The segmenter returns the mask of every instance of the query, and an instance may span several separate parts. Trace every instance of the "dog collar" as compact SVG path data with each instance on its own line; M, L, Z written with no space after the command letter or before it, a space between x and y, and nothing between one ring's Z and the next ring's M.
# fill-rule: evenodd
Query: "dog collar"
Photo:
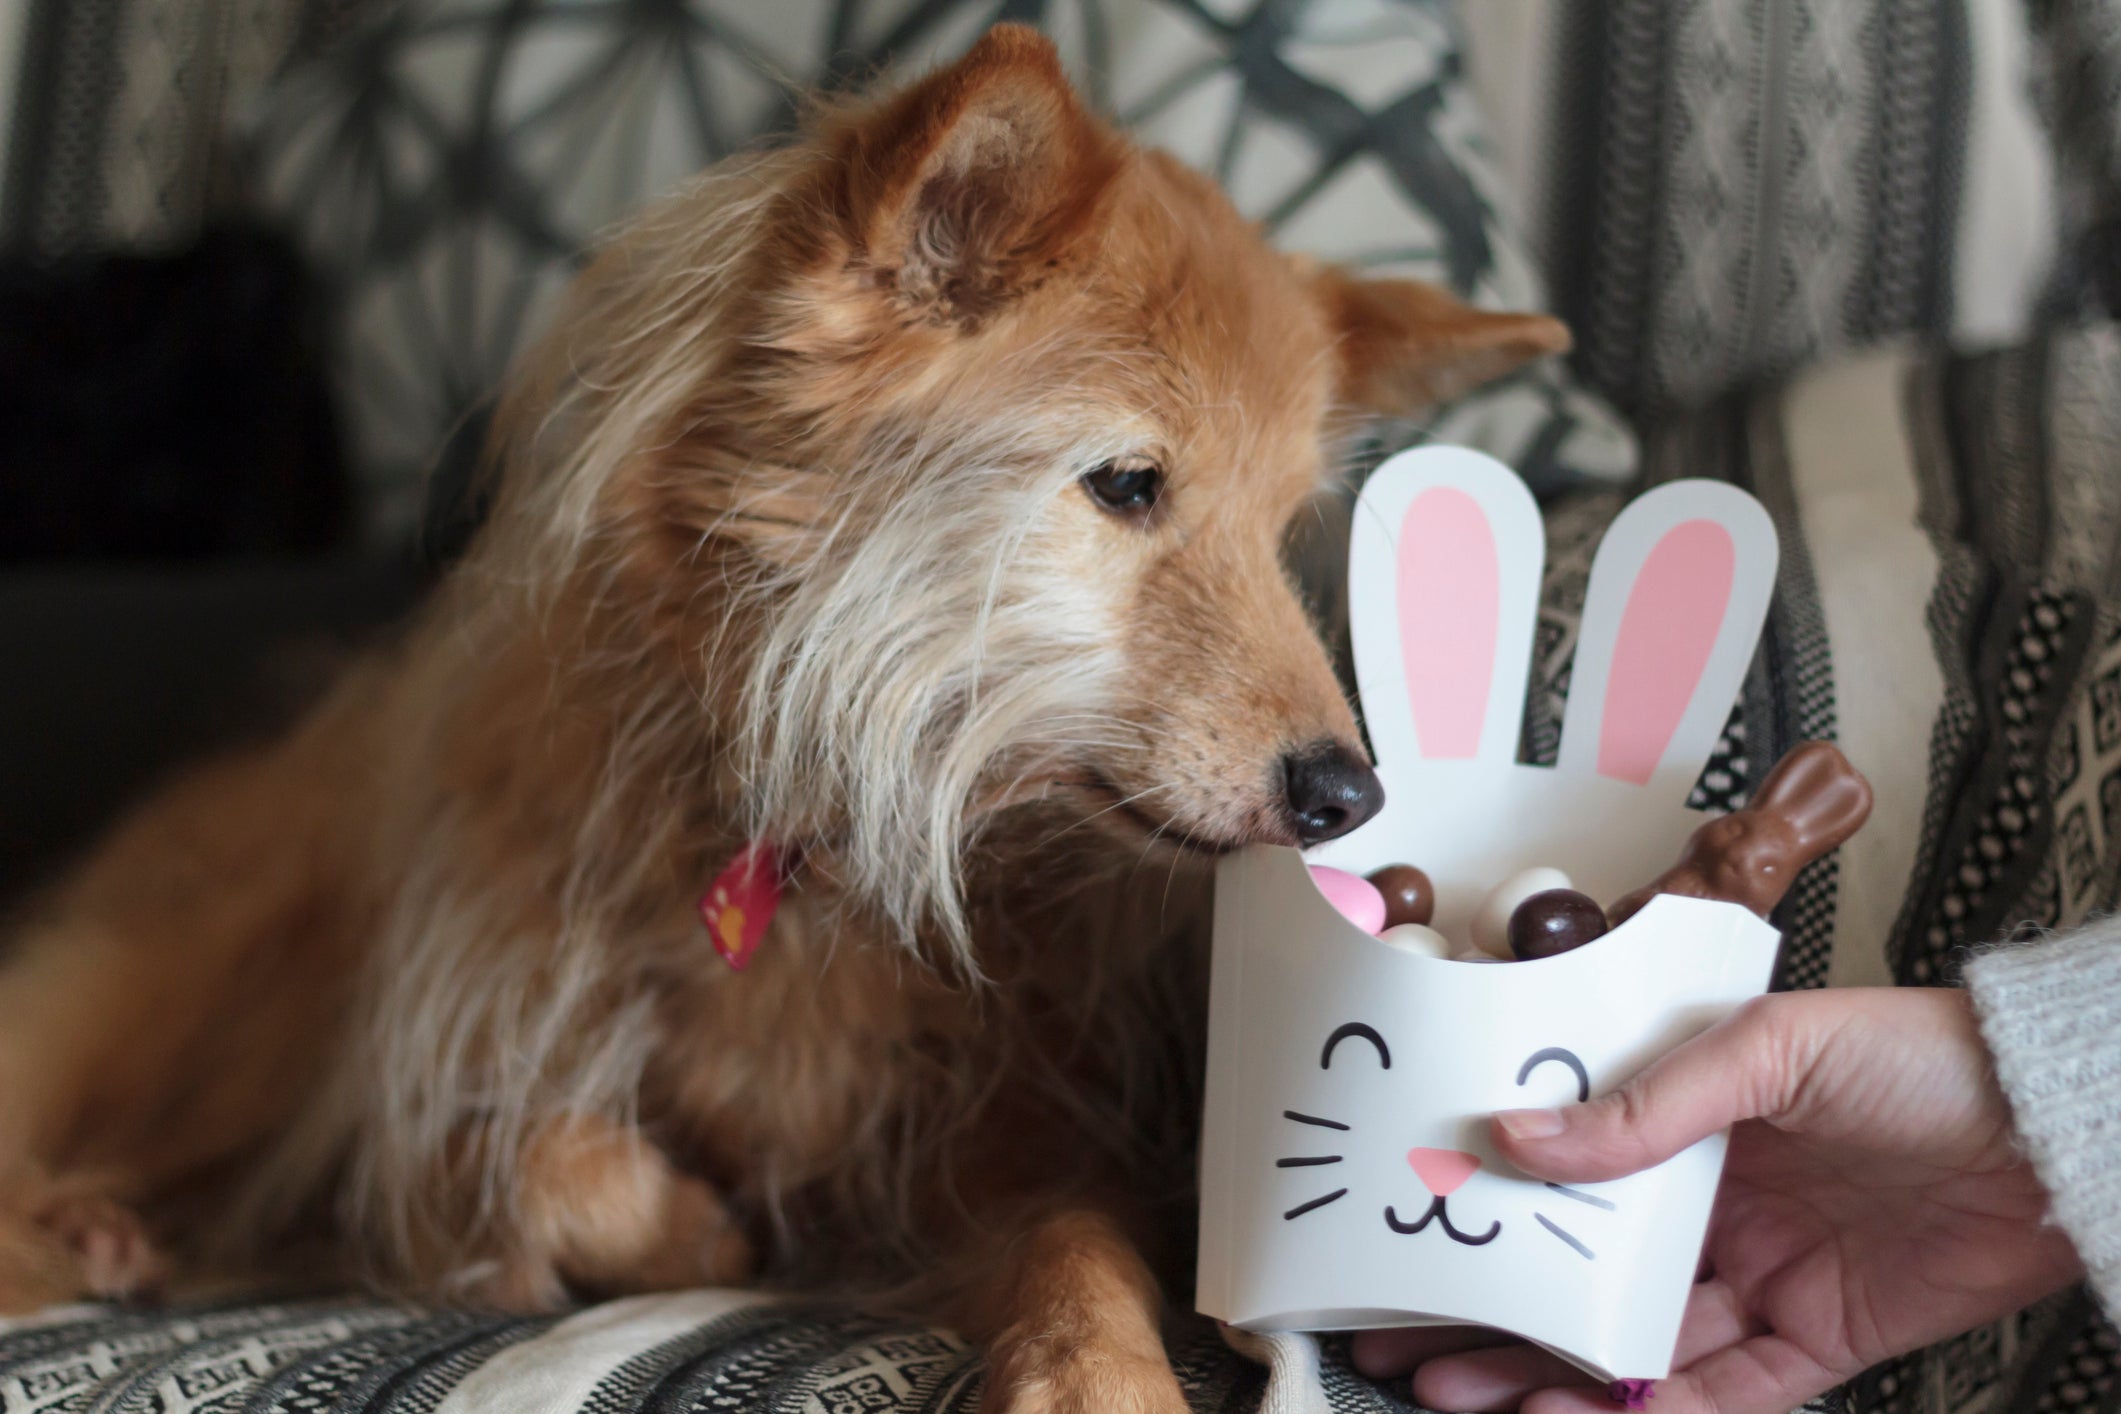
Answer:
M778 909L789 870L789 854L768 840L754 840L743 847L715 878L698 902L700 917L718 954L736 971L745 969Z

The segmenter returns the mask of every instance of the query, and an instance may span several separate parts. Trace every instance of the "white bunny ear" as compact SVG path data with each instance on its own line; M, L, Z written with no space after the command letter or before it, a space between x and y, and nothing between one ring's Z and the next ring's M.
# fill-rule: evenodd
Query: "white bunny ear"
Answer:
M1704 480L1681 480L1658 487L1632 502L1612 524L1593 563L1570 681L1557 770L1594 773L1684 799L1718 740L1747 671L1774 586L1779 546L1773 524L1757 501L1732 485Z
M1519 737L1544 548L1544 529L1535 501L1521 480L1503 464L1477 452L1455 447L1425 447L1396 454L1371 475L1354 510L1349 557L1350 618L1359 696L1377 760L1405 765L1421 760L1514 760Z

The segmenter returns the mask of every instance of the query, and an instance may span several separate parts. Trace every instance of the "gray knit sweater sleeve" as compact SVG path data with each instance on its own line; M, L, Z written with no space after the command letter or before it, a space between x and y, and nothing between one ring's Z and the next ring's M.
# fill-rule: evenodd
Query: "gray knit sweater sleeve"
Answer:
M2025 1148L2052 1200L2052 1218L2069 1235L2085 1265L2095 1292L2109 1313L2121 1313L2121 916L2093 923L2073 934L1985 953L1970 961L1964 974Z

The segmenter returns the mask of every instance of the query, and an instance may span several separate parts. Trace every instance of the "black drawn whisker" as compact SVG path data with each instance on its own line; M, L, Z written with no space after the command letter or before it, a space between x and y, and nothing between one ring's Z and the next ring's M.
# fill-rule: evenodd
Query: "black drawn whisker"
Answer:
M1298 1168L1336 1164L1343 1161L1343 1156L1337 1155L1327 1156L1289 1157L1276 1160L1276 1168Z
M1617 1211L1617 1205L1610 1200L1549 1181L1545 1184L1547 1188L1565 1197L1609 1211Z
M1595 1253L1576 1237L1559 1226L1542 1214L1535 1213L1534 1217L1543 1227L1587 1260L1595 1260Z
M1284 1110L1283 1117L1296 1122L1345 1132L1351 1129L1349 1125L1333 1120L1304 1114L1291 1110Z
M1350 1191L1346 1188L1341 1188L1325 1195L1300 1204L1284 1213L1284 1220L1292 1220L1321 1207L1334 1202L1345 1196Z

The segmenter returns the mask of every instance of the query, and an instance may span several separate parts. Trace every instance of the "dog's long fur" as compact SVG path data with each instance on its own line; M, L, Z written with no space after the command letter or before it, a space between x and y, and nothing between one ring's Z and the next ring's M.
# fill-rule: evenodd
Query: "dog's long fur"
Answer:
M583 277L545 346L513 380L496 437L497 511L471 554L397 646L362 663L290 735L177 780L29 914L0 973L0 1309L148 1285L166 1252L185 1276L331 1271L417 1294L511 1305L753 1277L820 1290L890 1292L993 1343L997 1408L1180 1408L1155 1336L1157 1246L1183 1204L1203 852L1293 837L1281 760L1312 742L1355 743L1355 726L1279 559L1286 530L1330 473L1333 440L1366 411L1403 411L1564 343L1552 320L1476 313L1421 285L1366 281L1271 253L1203 180L1086 115L1037 35L1003 26L954 66L880 99L821 110L800 143L718 168L617 236ZM727 969L693 913L702 885L749 839L773 839L800 858L789 897L747 971ZM1161 469L1163 498L1139 515L1099 506L1081 478L1105 463Z

